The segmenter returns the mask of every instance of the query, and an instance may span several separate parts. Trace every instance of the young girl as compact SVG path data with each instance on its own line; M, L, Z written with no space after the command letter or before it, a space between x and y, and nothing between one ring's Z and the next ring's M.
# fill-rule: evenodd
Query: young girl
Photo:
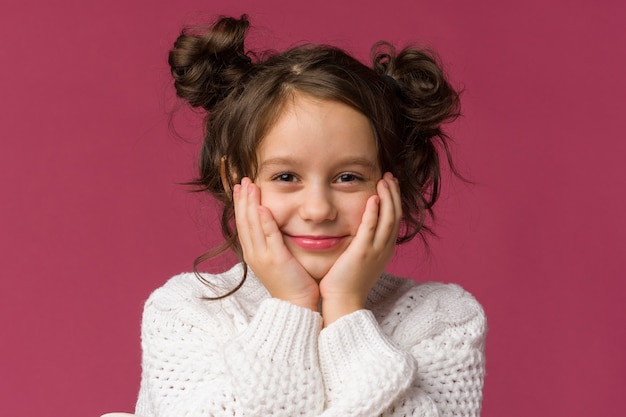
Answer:
M222 230L227 243L220 249L232 248L242 262L220 275L181 273L151 295L145 306L142 331L143 373L136 413L145 417L261 416L479 416L484 374L485 316L476 299L456 285L414 282L384 273L396 245L429 231L423 224L439 194L439 148L450 158L440 125L458 115L458 95L447 82L431 54L410 48L396 54L392 46L383 42L372 48L373 68L369 68L335 47L304 45L280 53L255 55L243 48L249 20L244 16L240 19L222 18L209 29L184 30L169 56L177 94L192 106L207 109L206 130L196 185L223 203Z

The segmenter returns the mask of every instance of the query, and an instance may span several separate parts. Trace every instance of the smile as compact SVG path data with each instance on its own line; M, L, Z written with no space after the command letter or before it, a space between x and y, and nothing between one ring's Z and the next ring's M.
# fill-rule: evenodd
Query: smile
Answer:
M298 236L284 235L289 239L301 248L309 250L328 250L333 248L337 246L342 241L344 237L330 236Z

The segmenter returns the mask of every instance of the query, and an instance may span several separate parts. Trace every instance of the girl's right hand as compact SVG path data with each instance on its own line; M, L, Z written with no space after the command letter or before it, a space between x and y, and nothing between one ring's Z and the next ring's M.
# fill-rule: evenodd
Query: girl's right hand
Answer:
M234 185L233 192L236 224L239 240L242 247L244 260L267 289L272 297L288 301L294 304L317 311L320 295L318 285L286 247L281 233L269 209L261 205L260 189L248 178L243 178L240 185Z

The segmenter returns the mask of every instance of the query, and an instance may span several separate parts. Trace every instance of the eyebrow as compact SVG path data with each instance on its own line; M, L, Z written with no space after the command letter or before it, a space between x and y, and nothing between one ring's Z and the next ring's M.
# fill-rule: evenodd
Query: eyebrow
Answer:
M260 169L273 166L282 166L287 165L294 166L302 165L302 159L297 158L285 157L275 157L264 160L259 166ZM365 168L374 170L378 168L377 161L373 161L367 158L355 156L356 157L351 157L340 160L337 164L341 166L348 165L357 165L361 166Z

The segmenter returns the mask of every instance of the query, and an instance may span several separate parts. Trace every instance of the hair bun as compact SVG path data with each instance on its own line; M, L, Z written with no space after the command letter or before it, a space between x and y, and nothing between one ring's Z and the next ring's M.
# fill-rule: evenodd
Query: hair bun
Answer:
M458 93L450 86L441 67L434 53L430 51L411 48L406 48L397 53L391 43L381 42L372 47L372 58L375 70L382 75L393 78L399 87L402 105L406 117L415 123L422 136L429 137L441 135L440 124L456 119L460 112L460 102Z
M242 15L240 19L222 17L212 26L208 28L185 28L175 42L174 47L170 52L168 60L175 83L177 95L186 100L192 107L202 107L210 111L219 102L227 96L240 81L252 68L252 60L245 54L244 42L249 26L249 22L246 15Z

